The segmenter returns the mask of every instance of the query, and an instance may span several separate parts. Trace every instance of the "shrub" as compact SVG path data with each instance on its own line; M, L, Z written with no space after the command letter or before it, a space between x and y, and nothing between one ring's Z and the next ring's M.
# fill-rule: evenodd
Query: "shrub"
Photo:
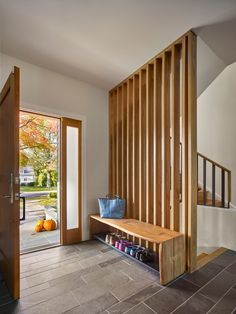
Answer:
M50 198L52 198L56 199L57 197L57 192L50 192L49 195Z

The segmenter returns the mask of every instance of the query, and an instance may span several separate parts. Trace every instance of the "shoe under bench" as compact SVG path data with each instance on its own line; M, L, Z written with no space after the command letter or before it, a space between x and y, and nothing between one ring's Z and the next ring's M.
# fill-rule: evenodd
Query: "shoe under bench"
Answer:
M126 218L122 219L114 219L102 218L98 215L90 215L90 239L96 238L104 243L104 239L101 235L110 232L122 232L128 235L154 244L156 249L154 261L153 270L159 268L160 280L160 284L165 285L185 272L185 253L184 234L157 226L134 219L130 219Z

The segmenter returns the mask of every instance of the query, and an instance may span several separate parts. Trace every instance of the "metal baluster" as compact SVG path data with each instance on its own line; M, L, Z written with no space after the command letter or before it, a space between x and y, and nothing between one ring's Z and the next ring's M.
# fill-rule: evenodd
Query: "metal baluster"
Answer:
M212 164L212 206L215 206L215 164Z

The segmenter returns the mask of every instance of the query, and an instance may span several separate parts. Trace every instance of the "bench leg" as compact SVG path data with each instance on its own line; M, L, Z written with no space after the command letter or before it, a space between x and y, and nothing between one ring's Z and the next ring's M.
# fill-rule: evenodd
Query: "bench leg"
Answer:
M161 285L165 285L179 276L184 273L185 269L185 250L184 239L183 235L178 237L170 240L160 244L159 249L159 262L160 280Z

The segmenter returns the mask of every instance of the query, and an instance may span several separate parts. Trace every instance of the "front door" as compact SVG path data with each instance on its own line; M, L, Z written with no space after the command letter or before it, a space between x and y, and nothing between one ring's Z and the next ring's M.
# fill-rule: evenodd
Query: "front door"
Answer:
M15 299L19 299L19 213L19 68L14 67L14 72L11 73L0 94L0 271L3 277L11 295Z

